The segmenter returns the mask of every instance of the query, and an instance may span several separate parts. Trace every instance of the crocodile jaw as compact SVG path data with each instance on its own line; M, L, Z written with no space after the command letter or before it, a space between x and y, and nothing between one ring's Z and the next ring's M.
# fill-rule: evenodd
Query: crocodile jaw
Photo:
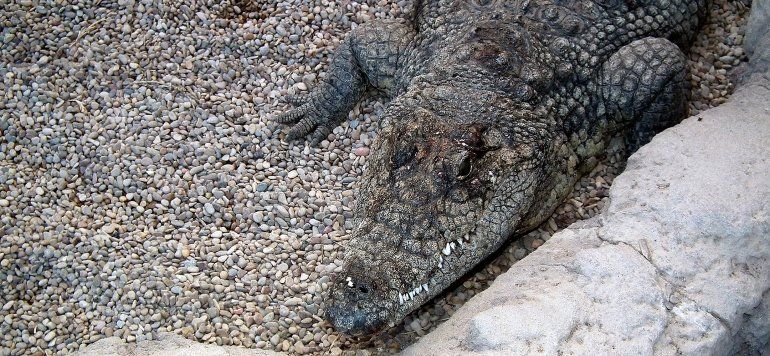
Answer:
M427 119L387 130L381 135L364 175L357 210L357 227L348 246L342 270L333 281L328 299L327 316L337 330L353 335L369 334L396 323L444 290L501 246L513 232L522 210L526 208L531 191L518 192L506 187L524 186L533 187L537 184L523 184L521 180L530 180L530 176L516 167L521 164L520 152L504 145L493 129L471 124L444 130L440 124ZM474 158L472 169L461 168L469 150L485 145L498 147ZM412 135L416 131L421 131L432 130L428 135Z

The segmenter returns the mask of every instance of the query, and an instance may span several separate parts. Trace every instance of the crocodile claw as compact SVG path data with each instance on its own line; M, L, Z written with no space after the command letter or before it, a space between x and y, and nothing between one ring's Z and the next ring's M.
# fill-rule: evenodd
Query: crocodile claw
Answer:
M291 141L305 137L310 135L310 142L312 146L316 146L327 137L331 130L319 120L317 116L310 114L306 114L300 117L302 118L297 120L295 125L291 128L285 139L287 141Z
M290 94L282 99L296 107L274 117L273 121L282 124L294 124L285 138L286 142L308 137L311 146L316 146L328 136L331 130L328 126L328 120L324 119L322 114L317 109L313 94Z
M306 104L280 114L274 117L273 120L279 123L284 124L296 123L302 119L309 111L309 106Z

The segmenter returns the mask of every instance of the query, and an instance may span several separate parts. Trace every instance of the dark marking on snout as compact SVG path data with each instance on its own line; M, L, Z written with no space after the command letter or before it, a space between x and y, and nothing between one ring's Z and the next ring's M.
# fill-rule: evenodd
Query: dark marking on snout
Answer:
M326 317L338 331L354 336L374 333L386 327L393 312L392 307L388 302L388 294L391 288L388 281L392 278L382 274L373 275L371 266L368 258L356 260L345 266L344 271L335 277L329 294L328 303L326 307ZM381 263L378 267L389 269L387 263Z
M329 320L335 328L337 330L349 335L360 335L369 334L377 331L385 326L384 321L378 320L364 310L358 308L354 305L348 308L340 306L331 305L327 310Z

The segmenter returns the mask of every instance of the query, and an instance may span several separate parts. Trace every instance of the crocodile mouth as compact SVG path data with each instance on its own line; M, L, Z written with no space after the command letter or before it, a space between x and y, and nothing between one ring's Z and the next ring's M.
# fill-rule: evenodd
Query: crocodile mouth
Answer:
M445 273L451 273L456 271L450 269L448 270L444 268L450 268L452 260L459 258L465 253L471 252L473 241L474 232L469 232L447 242L435 254L433 259L434 263L433 267L427 275L421 280L423 282L413 283L413 288L406 291L398 290L399 305L403 305L408 302L416 299L424 293L428 293L434 289L440 293L446 286L437 285L436 277L440 274Z
M445 258L447 258L453 254L462 253L462 249L465 245L471 241L471 236L468 232L463 236L453 240L448 241L440 251L438 255L438 259L439 261L437 265L439 269L443 269L443 263Z
M363 218L359 221L349 246L349 253L340 272L335 276L329 294L326 317L337 330L352 336L375 333L393 325L450 286L452 282L472 268L471 261L475 261L479 250L476 228L482 214L456 216L451 224L444 221L447 215L440 217L433 215L440 212L429 209L426 216L399 214L392 215L389 225L371 218Z

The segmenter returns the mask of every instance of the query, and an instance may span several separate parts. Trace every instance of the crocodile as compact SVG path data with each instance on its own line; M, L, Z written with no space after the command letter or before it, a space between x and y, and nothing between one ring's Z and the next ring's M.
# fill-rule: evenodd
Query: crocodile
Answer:
M342 270L333 278L326 301L325 316L337 330L350 335L370 335L399 322L408 314L436 296L501 247L508 240L532 230L546 220L571 191L575 182L594 167L613 137L623 137L630 153L685 116L687 95L684 48L692 40L705 13L706 0L417 0L409 18L376 21L355 27L333 53L326 76L308 95L286 97L294 107L274 117L275 122L293 125L283 138L288 141L305 138L313 145L325 139L372 86L391 98L382 116L383 124L360 179L353 234L346 249Z

